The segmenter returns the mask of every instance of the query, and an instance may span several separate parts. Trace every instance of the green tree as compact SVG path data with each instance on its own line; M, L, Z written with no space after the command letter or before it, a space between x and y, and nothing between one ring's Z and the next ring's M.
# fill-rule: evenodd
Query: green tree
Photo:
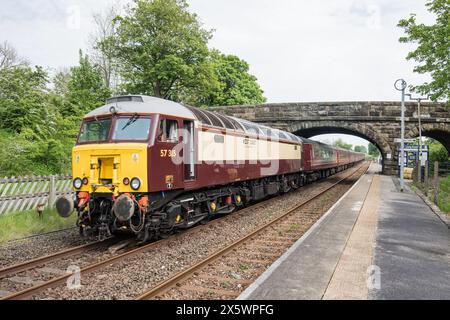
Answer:
M45 175L57 173L67 173L70 169L70 155L61 141L50 137L46 140L31 140L23 135L0 129L0 148L3 152L0 152L0 176L14 176L35 174L40 175Z
M47 72L41 67L31 67L24 63L12 65L8 67L0 69L0 151L0 175L14 175L66 173L70 167L70 155L84 110L78 106L94 106L95 101L101 100L100 105L108 95L99 98L99 92L105 91L96 85L96 81L89 81L95 78L95 73L87 58L83 56L78 67L73 68L71 73L61 72L53 80L53 89L51 90ZM74 109L78 112L68 112ZM79 77L72 77L72 73ZM77 83L74 79L78 79Z
M375 158L378 158L380 156L380 152L379 150L374 144L370 143L369 145L369 149L368 151L369 155L370 155Z
M422 23L417 23L415 14L411 14L408 19L404 19L399 22L398 26L404 29L406 36L400 37L400 42L405 43L417 43L418 47L407 55L407 60L413 60L419 63L413 70L420 74L430 73L432 78L431 82L416 86L412 89L422 94L431 94L433 100L443 99L448 102L450 97L450 4L449 0L431 0L426 3L428 10L436 16L436 22L432 25L426 25Z
M89 56L85 55L80 50L80 56L79 65L71 68L70 71L64 70L58 73L53 79L54 87L52 94L48 95L51 103L58 111L56 120L56 134L52 136L53 140L49 139L46 146L41 146L42 153L36 155L36 159L51 170L57 170L67 168L70 163L70 154L76 138L82 118L85 114L98 107L104 104L106 99L112 95L104 82L101 69L98 65L91 62ZM46 159L52 159L51 154L57 154L64 155L53 161L47 162Z
M123 81L123 92L146 94L173 100L186 100L200 92L205 92L206 88L217 85L211 63L208 58L209 54L207 43L211 36L211 32L202 28L196 14L188 12L188 5L185 0L134 0L134 5L129 6L125 16L120 16L115 19L116 29L114 36L108 38L100 47L112 48L114 56L121 67L121 77Z
M342 139L338 138L340 139L335 140L333 144L333 146L347 150L351 150L353 149L353 145L351 144L345 143Z
M70 69L71 77L67 84L67 91L66 98L68 103L64 103L61 105L62 109L60 111L63 116L81 116L104 104L106 99L110 96L110 91L104 84L102 76L98 66L91 64L88 56L83 54L81 50L80 51L79 65Z
M0 129L0 147L2 151L0 153L0 176L12 176L23 175L35 172L36 164L33 165L32 160L27 155L27 149L32 143L22 138L16 133L4 129Z
M47 87L48 81L48 77L47 72L40 67L19 66L17 67L4 69L0 70L0 119L1 117L0 128L19 134L23 134L32 139L43 139L54 134L54 127L56 123L56 118L55 111L48 99L48 91Z
M211 60L213 64L215 74L219 82L218 86L213 87L211 91L205 95L201 95L196 103L197 105L220 106L246 104L254 104L263 103L267 100L263 95L263 91L257 82L257 78L249 73L249 64L236 56L223 54L216 50L211 50Z
M442 144L435 140L430 138L428 138L426 142L427 145L429 145L429 161L430 163L434 163L435 161L442 162L446 161L449 159L449 155L447 150L446 149Z
M68 86L72 76L70 69L63 69L59 71L58 71L52 80L53 84L53 91L57 96L64 97L68 94L69 90Z
M65 154L66 164L70 163L71 154L71 150L74 145L79 129L83 115L76 114L70 115L62 115L61 113L57 113L56 127L56 131L52 138L61 143L61 147ZM51 104L54 105L57 110L68 110L73 107L69 103L66 98L58 95L51 95L50 98Z
M354 149L355 152L358 152L367 154L368 152L366 147L364 146L355 146Z

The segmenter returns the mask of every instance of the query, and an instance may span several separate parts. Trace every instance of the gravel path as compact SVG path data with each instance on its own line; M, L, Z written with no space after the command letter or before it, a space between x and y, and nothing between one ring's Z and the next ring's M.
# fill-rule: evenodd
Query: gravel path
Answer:
M259 206L257 210L253 207L242 210L223 219L217 223L211 223L200 230L203 232L192 232L168 239L149 251L132 257L94 273L82 276L82 289L70 290L65 287L60 287L48 289L34 298L39 299L133 299L140 293L182 270L221 248L235 241L281 214L296 203L302 202L314 194L349 174L354 168L323 181L307 186L296 191L276 198Z

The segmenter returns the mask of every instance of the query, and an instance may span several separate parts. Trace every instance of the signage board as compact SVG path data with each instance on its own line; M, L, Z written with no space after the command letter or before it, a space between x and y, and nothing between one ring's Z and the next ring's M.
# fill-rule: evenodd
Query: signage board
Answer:
M404 139L404 143L406 144L407 143L415 143L417 139ZM401 143L401 139L397 138L399 139L395 139L394 142L397 143Z
M405 144L405 148L404 149L405 155L403 159L404 165L409 168L414 168L419 158L419 147L416 143L416 145L412 144ZM424 167L429 158L429 147L428 145L424 145L422 146L421 165ZM400 167L401 163L401 153L399 149L398 154L398 164Z

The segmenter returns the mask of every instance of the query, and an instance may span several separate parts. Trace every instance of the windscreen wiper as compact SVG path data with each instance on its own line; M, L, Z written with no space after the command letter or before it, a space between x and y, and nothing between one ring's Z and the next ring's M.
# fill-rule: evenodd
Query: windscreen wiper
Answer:
M97 124L99 124L100 128L103 129L105 128L104 124L105 126L104 122L103 122L96 117L98 116L94 116L94 119Z
M124 126L121 130L123 131L124 130L131 125L137 121L140 117L138 114L134 114Z

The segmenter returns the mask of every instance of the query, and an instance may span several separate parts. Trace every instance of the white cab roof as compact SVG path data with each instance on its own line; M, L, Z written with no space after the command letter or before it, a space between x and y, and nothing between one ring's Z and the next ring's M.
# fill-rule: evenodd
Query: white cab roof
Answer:
M179 103L154 97L138 95L131 96L125 96L108 99L107 104L92 111L84 117L88 118L96 116L111 114L110 110L113 106L118 114L129 113L153 113L170 115L183 118L192 119L196 119L193 113L187 108Z

